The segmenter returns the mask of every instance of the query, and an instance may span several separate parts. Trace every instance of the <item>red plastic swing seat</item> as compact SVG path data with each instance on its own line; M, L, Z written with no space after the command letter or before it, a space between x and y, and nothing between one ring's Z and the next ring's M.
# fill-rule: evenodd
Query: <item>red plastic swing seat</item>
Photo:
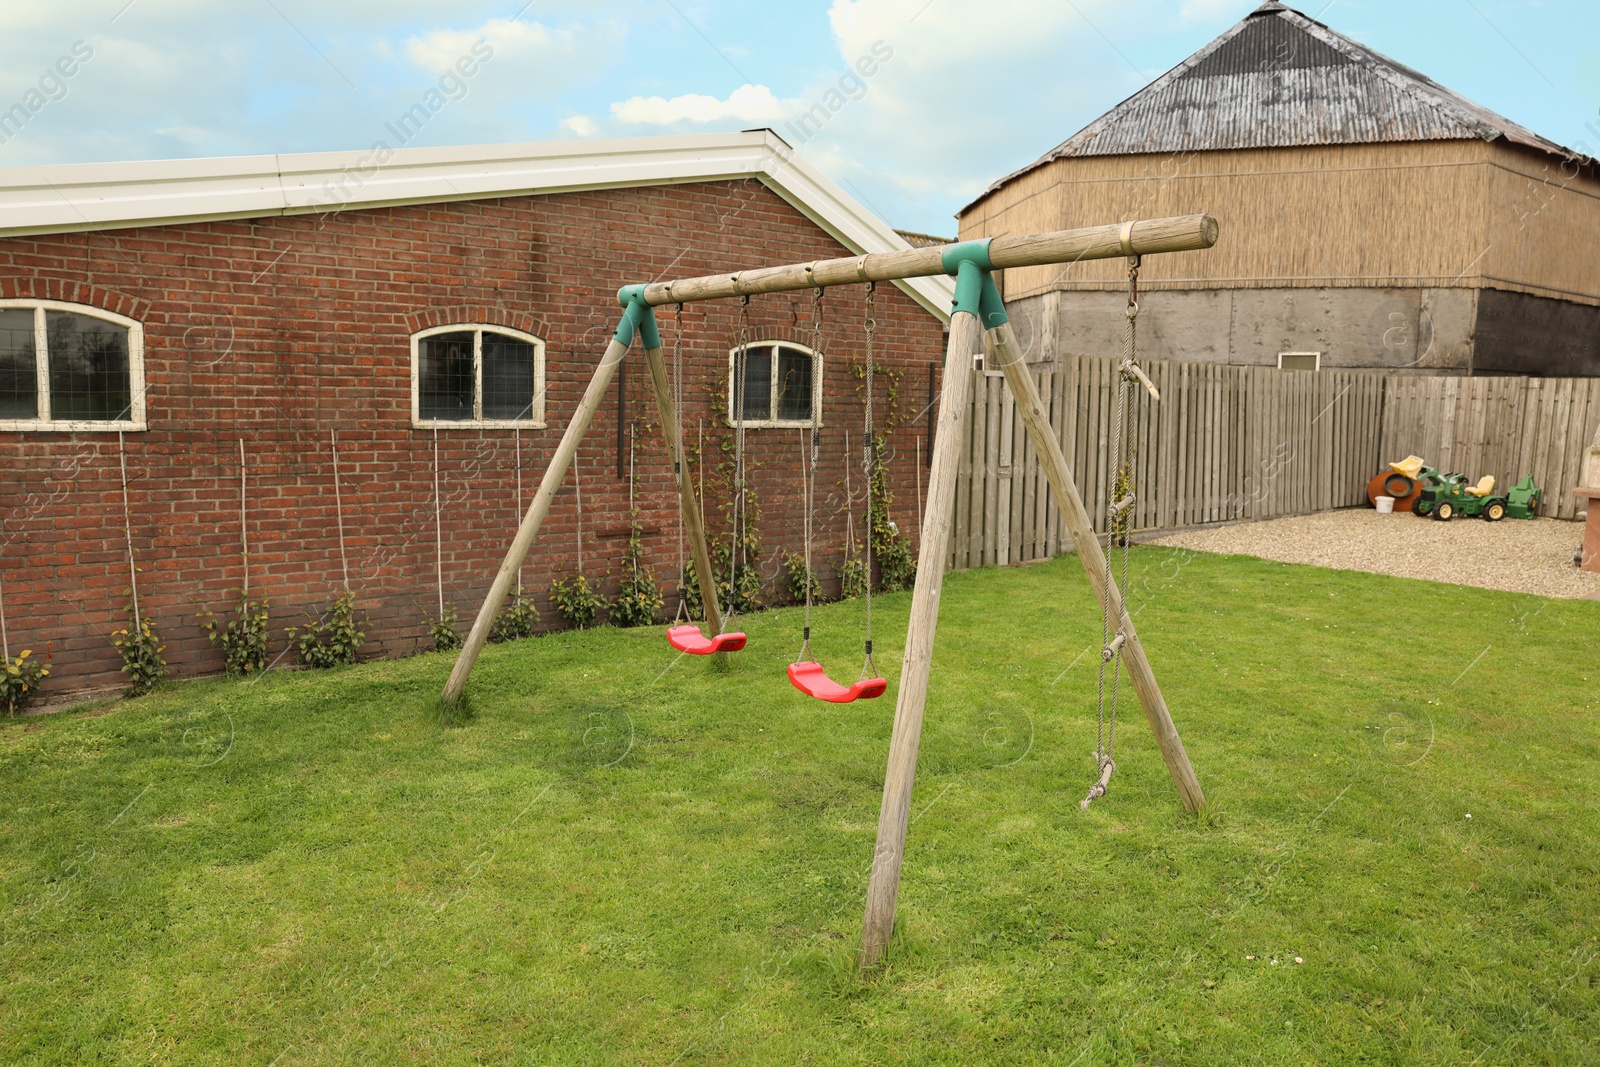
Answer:
M835 703L848 703L860 699L870 699L880 697L886 692L887 683L885 678L873 678L859 680L847 688L829 678L820 664L813 661L791 663L788 667L788 678L796 688L814 698Z
M721 633L707 639L696 624L683 624L668 628L667 635L671 646L685 653L695 655L708 655L720 652L732 652L742 650L745 646L748 637L742 632Z

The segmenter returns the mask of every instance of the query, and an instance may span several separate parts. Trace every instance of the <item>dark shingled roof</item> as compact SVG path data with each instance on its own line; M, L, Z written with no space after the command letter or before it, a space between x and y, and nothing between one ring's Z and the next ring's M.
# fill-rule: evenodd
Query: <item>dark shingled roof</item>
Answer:
M990 186L978 201L1017 177L1060 158L1297 146L1476 139L1509 141L1568 159L1585 158L1487 109L1281 3L1267 2L1225 33L1033 163Z

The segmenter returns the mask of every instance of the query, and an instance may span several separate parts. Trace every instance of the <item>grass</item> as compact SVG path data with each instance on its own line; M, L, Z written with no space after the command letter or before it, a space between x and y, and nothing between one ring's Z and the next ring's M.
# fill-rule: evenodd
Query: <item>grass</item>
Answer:
M1138 623L1210 802L1202 818L1184 815L1136 704L1119 725L1113 792L1084 814L1076 807L1093 776L1095 657L1099 618L1076 560L948 577L891 965L869 981L853 970L909 596L880 597L875 607L889 698L845 707L809 702L788 687L782 669L799 644L796 610L747 617L751 645L727 667L671 657L659 630L571 632L489 649L474 676L470 718L441 723L434 700L451 664L446 656L170 687L132 703L0 726L0 887L9 906L0 933L0 1060L10 1063L531 1063L1575 1064L1600 1062L1600 727L1600 606L1150 547L1134 553ZM839 676L854 677L862 604L821 610L814 645Z

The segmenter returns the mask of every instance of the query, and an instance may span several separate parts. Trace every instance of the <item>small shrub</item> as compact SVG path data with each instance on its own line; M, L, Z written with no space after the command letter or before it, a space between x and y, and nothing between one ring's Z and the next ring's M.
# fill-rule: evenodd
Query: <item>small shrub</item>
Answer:
M841 587L841 599L852 599L866 595L868 585L868 581L865 563L859 557L848 557L841 562L839 572Z
M24 649L15 659L0 659L3 668L0 672L0 705L9 717L22 712L38 695L40 682L51 673L43 662L31 658L31 650Z
M813 602L820 597L821 586L814 572L808 570L804 555L796 553L788 553L784 560L785 576L790 596L797 604L806 601L808 588Z
M1133 512L1131 508L1119 514L1112 524L1112 542L1118 546L1125 546L1129 544ZM1125 463L1117 472L1114 479L1111 496L1113 501L1120 501L1133 491L1133 482L1131 474L1130 464Z
M871 497L872 519L869 533L873 552L878 564L879 588L886 593L910 588L914 585L916 573L916 559L911 550L909 537L899 531L897 525L890 519L890 506L894 500L887 483L887 471L882 459L883 441L878 438L869 490Z
M651 570L643 563L642 532L635 511L630 528L630 536L623 562L623 574L618 595L611 605L608 614L609 623L621 627L654 625L658 620L664 601L660 586Z
M252 602L242 590L234 618L220 626L214 613L208 609L198 613L196 617L204 620L201 624L212 644L220 644L224 654L225 674L230 677L241 677L265 670L267 665L269 640L268 619L269 598L264 597L258 602Z
M597 589L592 588L583 573L575 573L552 584L550 595L551 603L562 617L571 625L581 629L591 625L605 601Z
M463 638L458 629L458 615L454 607L447 607L440 619L430 621L429 632L435 651L450 651L458 649L463 645Z
M726 578L718 577L715 586L723 613L746 613L762 609L760 574L753 564L741 563L738 568L737 588ZM698 616L702 613L702 598L692 561L685 564L685 602L691 614ZM724 575L730 568L730 552L727 544L719 544L713 547L713 568L716 575Z
M149 616L144 616L132 630L126 628L113 632L111 639L123 658L123 671L129 678L128 696L135 697L150 692L166 675L166 662L161 655L165 648ZM132 619L134 611L130 603L127 612Z
M506 642L535 636L540 622L540 614L532 599L517 594L496 617L491 627L490 640L496 642Z
M325 623L320 618L308 616L309 622L303 626L286 628L287 637L300 663L311 668L322 669L355 663L357 651L364 642L364 632L355 616L353 593L347 590L341 593L324 613Z

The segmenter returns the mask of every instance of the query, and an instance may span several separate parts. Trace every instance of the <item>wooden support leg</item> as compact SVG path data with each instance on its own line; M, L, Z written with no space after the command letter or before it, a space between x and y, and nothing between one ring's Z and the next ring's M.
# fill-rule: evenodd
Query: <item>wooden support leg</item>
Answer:
M1185 808L1192 812L1203 806L1205 798L1119 591L1110 577L1108 565L1031 375L1022 359L1008 322L988 332L994 364L1002 369L1055 495L1062 517L1097 596L1109 604L1111 617L1119 620L1119 631L1126 640L1121 654L1132 684L1140 700Z
M661 347L645 349L657 404L677 483L681 515L696 570L696 577L701 593L706 621L713 633L720 633L723 625L708 546L705 535L700 505L685 461L679 419L669 387L667 372Z
M488 638L493 623L549 511L555 495L563 481L577 449L590 425L618 367L626 355L627 346L613 338L606 349L545 473L461 650L442 695L443 704L450 707L459 700L471 671Z
M952 317L943 381L913 597L865 913L859 962L864 970L878 965L886 952L892 930L937 621L939 601L947 558L960 453L964 440L963 424L969 403L972 357L981 340L982 328L976 316L963 310Z

